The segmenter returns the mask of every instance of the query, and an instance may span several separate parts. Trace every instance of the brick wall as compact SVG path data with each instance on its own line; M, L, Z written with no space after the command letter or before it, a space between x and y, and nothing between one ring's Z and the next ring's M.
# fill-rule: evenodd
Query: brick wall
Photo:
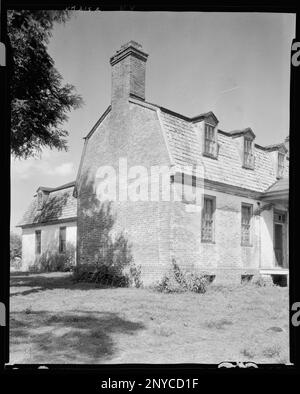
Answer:
M142 52L142 56L131 46L131 52L127 52L127 55L123 56L116 54L112 61L112 106L116 105L121 100L127 100L130 94L143 100L145 99L145 79L146 61L147 55Z
M216 205L215 216L214 243L205 243L201 242L201 205L197 208L191 209L189 204L179 202L175 202L173 206L172 235L172 255L181 266L186 269L191 269L212 274L216 274L216 281L240 281L242 274L256 272L259 268L259 216L253 216L252 221L252 246L241 246L241 203L253 204L253 208L256 209L256 201L247 198L209 190L203 190L205 194L215 197Z
M77 239L78 245L77 251L78 263L82 264L92 262L99 251L99 234L101 226L91 220L86 220L87 215L93 216L91 204L96 187L95 175L99 166L112 165L118 174L119 158L127 158L128 168L137 165L144 166L150 170L151 165L170 165L169 158L161 131L156 111L151 110L135 104L124 103L119 102L112 110L88 141L82 165L78 190L78 235ZM145 284L149 284L161 276L170 260L169 254L170 250L170 202L119 201L112 204L112 212L115 218L113 228L111 232L112 236L122 231L132 245L133 255L135 263L142 266L143 279Z

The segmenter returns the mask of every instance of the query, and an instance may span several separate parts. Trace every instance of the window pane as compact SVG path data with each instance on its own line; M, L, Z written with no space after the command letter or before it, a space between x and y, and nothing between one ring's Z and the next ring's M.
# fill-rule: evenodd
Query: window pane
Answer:
M66 249L66 227L61 227L59 230L59 252L64 253Z
M254 164L254 159L252 149L252 140L245 138L244 141L244 165L250 167L252 167Z
M213 215L214 205L213 207L214 202L212 198L204 198L204 202L202 220L202 228L201 237L202 241L210 242L213 241L213 223L214 225L213 219Z
M248 205L242 205L241 214L241 243L244 245L250 245L251 239L251 222L252 210L252 206Z
M214 150L215 144L215 131L213 126L206 124L205 127L205 136L204 149L205 153L207 153L211 155L213 155L215 154Z
M43 196L42 192L39 192L37 198L38 196L38 209L42 209L43 203Z
M38 230L36 231L35 232L35 250L36 254L41 254L41 232L42 231Z
M284 154L280 153L279 151L278 154L278 162L277 175L278 177L282 177L284 172Z

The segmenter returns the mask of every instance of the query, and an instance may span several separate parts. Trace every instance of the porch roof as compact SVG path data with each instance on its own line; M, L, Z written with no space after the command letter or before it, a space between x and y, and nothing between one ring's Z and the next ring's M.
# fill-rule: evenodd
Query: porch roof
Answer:
M287 201L288 200L289 192L289 178L287 177L283 177L277 181L271 186L267 189L267 191L263 194L262 199L270 201L277 200Z

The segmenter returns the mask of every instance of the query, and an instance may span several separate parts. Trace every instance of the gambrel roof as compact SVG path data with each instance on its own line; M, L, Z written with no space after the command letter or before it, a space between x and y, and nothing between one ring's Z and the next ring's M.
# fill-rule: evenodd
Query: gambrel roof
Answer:
M198 117L189 118L157 105L145 102L145 106L155 107L158 112L161 121L162 131L165 135L171 157L172 164L180 166L189 165L194 165L202 163L204 168L204 179L210 181L221 183L253 191L259 193L263 193L276 181L277 171L276 165L273 158L269 153L269 149L255 144L254 149L255 164L254 169L248 169L243 167L243 158L234 140L238 133L240 135L251 133L255 138L255 135L250 128L233 132L225 132L218 129L218 135L219 151L217 159L203 156L197 132L197 127L194 123L194 119ZM130 99L131 102L141 105L139 100L134 100ZM288 168L285 168L285 175L288 175ZM280 143L275 146L281 146Z
M48 196L41 210L38 209L38 204L36 194L34 197L18 226L19 227L24 227L29 226L55 223L59 221L67 221L76 220L77 214L77 201L75 197L73 197L73 193L75 182L71 182L55 188L39 187L37 191L41 190L47 192Z

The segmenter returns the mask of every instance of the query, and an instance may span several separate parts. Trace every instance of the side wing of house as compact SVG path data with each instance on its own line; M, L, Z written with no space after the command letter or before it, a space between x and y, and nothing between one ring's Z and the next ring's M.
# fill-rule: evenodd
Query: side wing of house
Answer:
M18 226L22 228L22 265L21 269L25 271L29 270L33 265L38 264L39 259L43 254L62 253L71 245L76 246L77 222L77 201L73 196L74 182L58 188L39 188Z

